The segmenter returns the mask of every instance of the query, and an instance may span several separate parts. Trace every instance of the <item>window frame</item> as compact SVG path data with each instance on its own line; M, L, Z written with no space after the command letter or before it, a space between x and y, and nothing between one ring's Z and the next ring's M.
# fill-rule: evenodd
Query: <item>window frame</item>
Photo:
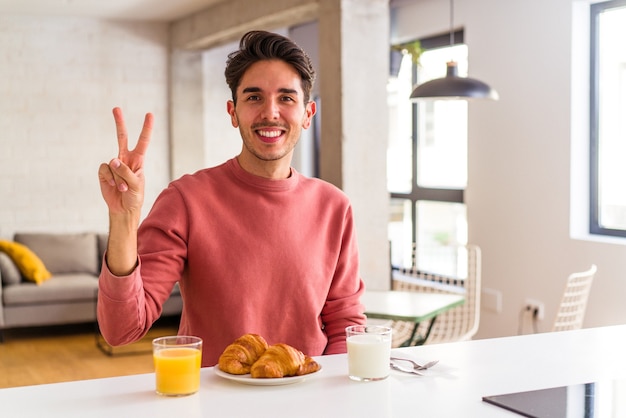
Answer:
M418 149L418 107L417 103L412 103L412 130L411 134L412 138L412 152L413 158L411 163L412 177L411 191L407 193L393 192L389 192L390 200L409 200L411 203L412 241L413 245L417 245L417 201L430 201L456 203L465 203L465 189L451 189L420 187L416 180L418 177L417 169ZM464 43L464 32L462 28L453 32L453 36L447 33L419 39L422 49L427 50L450 46ZM412 74L413 85L417 82L417 66L413 63Z
M626 229L616 229L603 227L600 222L600 207L599 192L600 171L599 151L600 145L599 128L600 109L599 102L599 27L598 16L603 12L610 9L626 6L626 0L611 0L603 2L595 3L590 5L590 65L589 130L589 159L589 234L626 238Z

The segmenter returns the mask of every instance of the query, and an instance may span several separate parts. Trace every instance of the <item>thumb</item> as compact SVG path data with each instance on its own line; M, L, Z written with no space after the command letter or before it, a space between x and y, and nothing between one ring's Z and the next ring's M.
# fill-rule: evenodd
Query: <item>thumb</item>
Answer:
M118 190L123 192L127 191L129 187L127 181L133 174L129 167L124 164L120 159L114 157L109 164L110 169L113 174L114 179L117 186Z

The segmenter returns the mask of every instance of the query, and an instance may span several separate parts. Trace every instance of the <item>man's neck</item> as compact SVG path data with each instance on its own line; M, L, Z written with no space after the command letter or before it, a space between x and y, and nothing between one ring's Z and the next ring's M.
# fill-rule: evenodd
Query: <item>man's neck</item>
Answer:
M261 177L274 180L287 179L291 174L291 158L285 158L274 161L262 161L255 157L250 158L242 153L236 157L238 162L242 169L251 174Z

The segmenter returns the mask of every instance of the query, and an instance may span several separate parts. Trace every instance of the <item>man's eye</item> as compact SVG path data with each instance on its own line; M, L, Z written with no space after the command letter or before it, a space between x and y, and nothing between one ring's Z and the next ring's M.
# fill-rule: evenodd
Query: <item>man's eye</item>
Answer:
M295 100L291 97L289 96L285 96L280 100L285 101L293 101Z
M246 100L249 101L256 101L260 100L260 97L256 95L252 95L248 96Z

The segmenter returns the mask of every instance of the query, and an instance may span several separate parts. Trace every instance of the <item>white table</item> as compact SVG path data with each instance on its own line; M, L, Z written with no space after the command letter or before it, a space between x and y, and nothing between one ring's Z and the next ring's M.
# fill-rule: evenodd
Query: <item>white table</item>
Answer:
M465 302L464 294L440 293L392 290L388 291L367 290L360 299L365 307L365 313L368 318L413 322L415 325L409 338L401 346L422 345L428 337L438 315ZM425 335L415 335L420 323L427 320L431 321Z
M626 325L436 345L425 345L394 350L394 354L401 354L417 360L440 359L440 363L421 377L393 372L385 381L364 383L348 380L346 355L325 356L316 358L324 367L320 373L302 382L291 385L267 387L249 386L226 380L215 375L213 368L203 368L200 393L182 398L164 398L154 394L154 376L150 374L5 389L0 390L0 409L2 417L100 417L104 418L121 417L338 417L520 417L513 413L482 401L483 396L626 377Z

